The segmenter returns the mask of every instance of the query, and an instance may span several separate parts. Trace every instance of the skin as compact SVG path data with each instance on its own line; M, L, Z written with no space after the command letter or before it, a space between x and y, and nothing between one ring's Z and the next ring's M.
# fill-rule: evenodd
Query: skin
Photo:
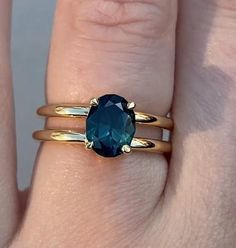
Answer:
M175 124L172 138L173 152L170 160L161 155L144 153L135 153L131 155L109 160L96 156L93 152L85 151L83 147L50 143L43 144L38 154L33 181L27 201L27 209L23 208L17 190L15 176L14 122L12 114L12 105L11 94L11 81L9 61L9 43L10 1L0 0L0 98L1 104L0 113L4 120L1 124L0 154L1 158L0 191L0 247L23 248L41 247L48 248L80 247L103 248L109 247L120 248L126 247L149 248L178 248L182 247L203 248L234 248L236 240L236 172L235 159L236 137L234 131L236 127L236 74L236 2L231 0L179 0L136 0L92 0L88 1L76 0L58 0L55 17L48 67L46 91L48 103L67 102L88 102L90 98L112 92L119 94L137 103L137 110L164 115L171 110ZM80 127L76 122L52 119L46 124L50 127ZM159 137L159 133L155 131L139 130L144 134Z
M9 39L10 41L10 10L11 6L8 0L0 0L0 106L1 104L0 113L1 118L0 139L0 156L1 160L0 165L0 204L0 244L1 248L14 234L19 218L19 204L16 180L16 166L15 139L14 122L12 98L12 91L11 76L9 56L10 52Z

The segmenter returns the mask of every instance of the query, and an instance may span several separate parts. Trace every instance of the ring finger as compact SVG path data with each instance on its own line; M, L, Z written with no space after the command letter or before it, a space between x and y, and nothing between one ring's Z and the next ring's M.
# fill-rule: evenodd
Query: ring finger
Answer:
M54 29L49 62L47 82L47 97L49 103L66 102L64 103L88 102L90 98L108 93L117 93L137 103L137 110L164 115L169 111L172 102L174 69L175 41L176 1L108 1L102 0L81 1L67 1L59 0L57 6ZM124 247L131 242L138 242L137 236L145 229L150 215L156 207L165 184L167 168L167 162L163 156L154 154L137 154L112 160L102 159L76 146L48 143L43 145L38 160L32 195L24 226L21 232L20 240L24 239L24 247L31 247L39 237L44 237L40 247L50 244L54 247L62 243L66 247L75 247L79 245L83 247ZM51 128L64 126L69 122L52 120L49 124ZM31 230L31 237L26 236L27 230ZM72 122L68 124L76 127L76 123Z

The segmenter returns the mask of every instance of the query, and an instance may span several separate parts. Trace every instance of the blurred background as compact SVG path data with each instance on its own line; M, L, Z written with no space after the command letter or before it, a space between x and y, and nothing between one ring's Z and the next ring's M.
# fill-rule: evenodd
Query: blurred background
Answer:
M34 141L31 137L33 131L42 127L43 125L43 119L38 118L35 113L37 107L44 103L44 82L50 37L51 33L53 17L55 5L55 0L15 0L13 4L12 37L12 65L15 95L16 117L17 140L18 158L18 181L21 189L29 185L34 161L38 146L38 142Z

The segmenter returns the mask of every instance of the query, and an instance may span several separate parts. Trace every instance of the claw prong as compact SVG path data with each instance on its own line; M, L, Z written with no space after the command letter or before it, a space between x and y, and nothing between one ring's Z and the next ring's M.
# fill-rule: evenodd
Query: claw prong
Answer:
M98 99L97 98L93 98L92 100L91 98L90 105L93 106L97 106L98 104Z
M86 141L85 143L85 147L88 149L92 149L93 147L93 142Z
M131 147L128 145L124 145L122 148L122 152L127 154L131 153Z
M132 110L133 109L137 106L136 105L134 102L129 102L127 105L128 109Z

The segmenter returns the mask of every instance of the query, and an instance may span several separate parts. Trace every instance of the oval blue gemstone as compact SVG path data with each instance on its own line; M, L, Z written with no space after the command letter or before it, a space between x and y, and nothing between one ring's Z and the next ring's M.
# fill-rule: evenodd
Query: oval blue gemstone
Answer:
M93 150L98 154L105 157L115 157L122 154L122 147L125 145L130 145L133 138L136 130L135 123L135 114L133 110L128 109L127 105L128 103L123 97L116 95L109 94L103 96L98 99L98 106L92 106L88 115L86 122L86 137L89 142L93 142Z

